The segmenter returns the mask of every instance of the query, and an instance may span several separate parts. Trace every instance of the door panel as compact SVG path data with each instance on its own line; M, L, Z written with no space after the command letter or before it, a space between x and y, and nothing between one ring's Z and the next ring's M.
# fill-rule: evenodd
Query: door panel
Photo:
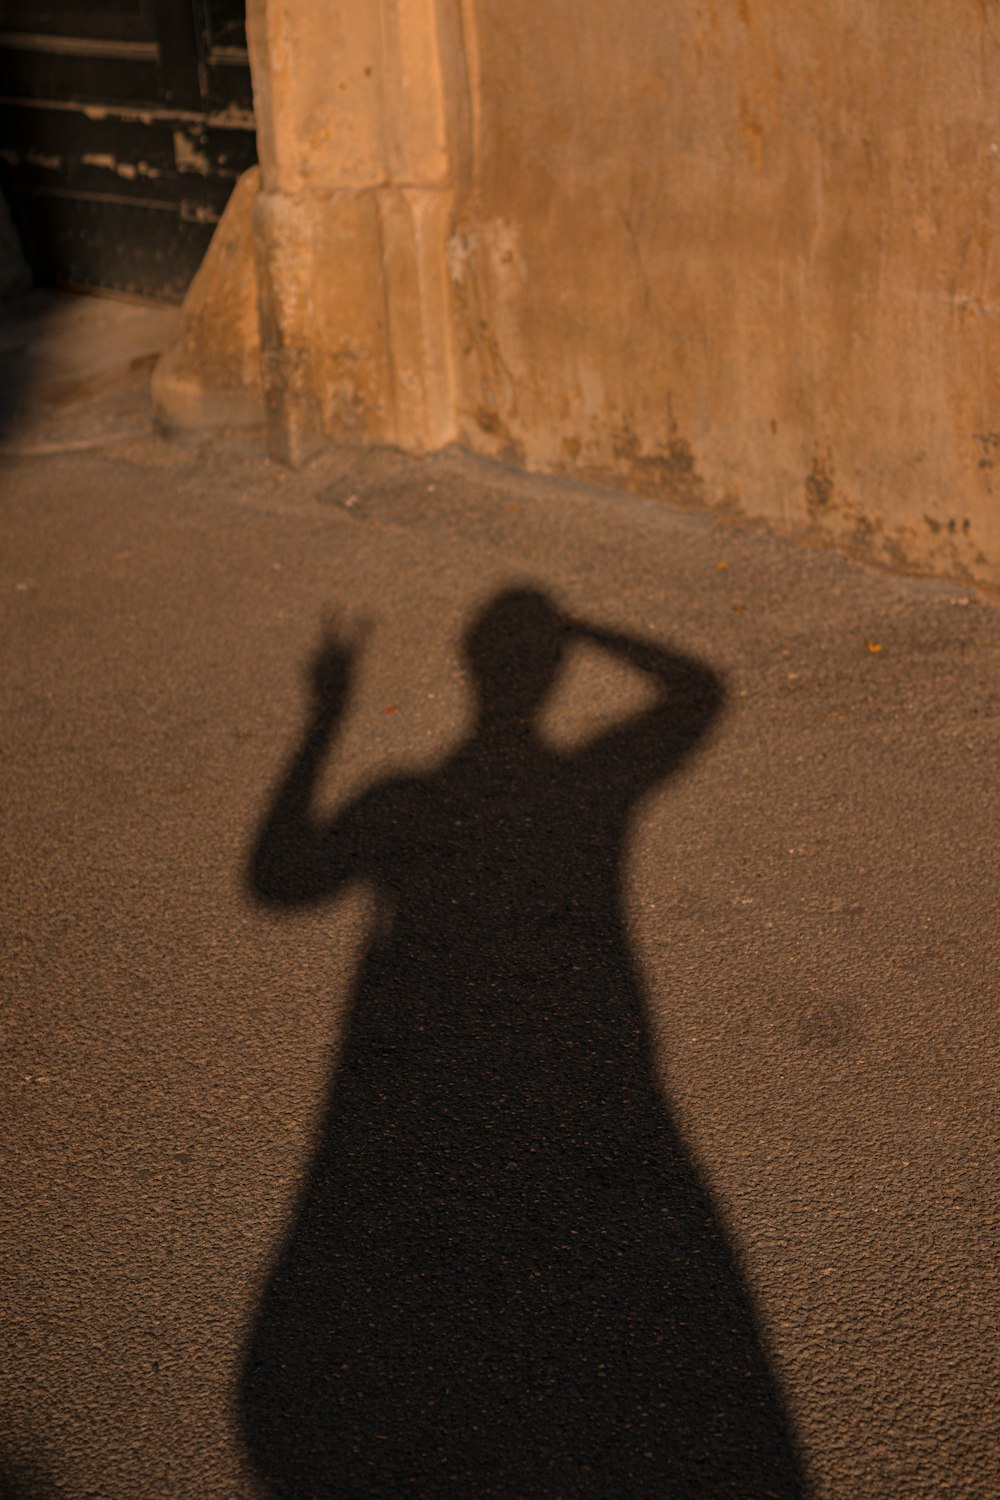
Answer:
M0 29L23 34L38 34L52 37L69 36L116 41L139 40L156 41L149 9L142 0L94 0L93 4L82 3L78 0L5 0L0 7Z
M199 264L237 177L257 159L242 0L0 0L0 179L37 278L55 284L123 291L179 301Z

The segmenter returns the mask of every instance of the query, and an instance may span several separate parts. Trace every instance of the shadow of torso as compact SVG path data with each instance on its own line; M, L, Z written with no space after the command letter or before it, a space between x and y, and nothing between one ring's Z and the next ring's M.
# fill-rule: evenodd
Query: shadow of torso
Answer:
M635 800L676 761L682 735L675 715L672 754L611 740L586 753L561 756L532 738L473 739L436 773L375 786L338 819L330 835L343 868L373 882L377 904L375 933L357 981L319 1141L291 1229L264 1294L244 1371L243 1410L248 1445L270 1496L418 1496L798 1497L803 1492L794 1445L745 1286L705 1188L671 1117L657 1080L640 983L631 959L623 910L623 851Z

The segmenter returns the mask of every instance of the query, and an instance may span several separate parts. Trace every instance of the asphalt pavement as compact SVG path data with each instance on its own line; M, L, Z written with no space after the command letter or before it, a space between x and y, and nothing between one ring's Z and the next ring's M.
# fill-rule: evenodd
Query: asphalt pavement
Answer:
M145 345L134 329L118 375L8 422L0 471L4 811L0 1471L9 1497L688 1496L990 1500L997 1493L996 1058L1000 913L1000 611L963 582L892 576L745 525L563 480L530 478L453 451L425 459L345 447L290 475L250 441L169 442L150 430Z

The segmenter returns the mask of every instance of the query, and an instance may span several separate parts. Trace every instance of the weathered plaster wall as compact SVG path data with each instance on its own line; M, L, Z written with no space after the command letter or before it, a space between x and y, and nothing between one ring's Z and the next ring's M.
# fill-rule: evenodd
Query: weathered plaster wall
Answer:
M625 8L575 0L470 0L478 71L474 183L459 205L450 259L457 324L459 427L465 444L511 455L533 468L585 470L683 501L706 502L859 543L887 559L1000 579L1000 263L994 249L1000 189L1000 6L993 0L712 0L631 0Z

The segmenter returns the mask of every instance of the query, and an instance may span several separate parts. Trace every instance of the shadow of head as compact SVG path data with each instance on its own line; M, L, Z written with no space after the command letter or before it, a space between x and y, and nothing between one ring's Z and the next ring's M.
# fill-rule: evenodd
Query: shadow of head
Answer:
M486 606L465 633L463 650L484 719L532 719L558 680L570 642L568 623L546 595L531 589L510 589Z

